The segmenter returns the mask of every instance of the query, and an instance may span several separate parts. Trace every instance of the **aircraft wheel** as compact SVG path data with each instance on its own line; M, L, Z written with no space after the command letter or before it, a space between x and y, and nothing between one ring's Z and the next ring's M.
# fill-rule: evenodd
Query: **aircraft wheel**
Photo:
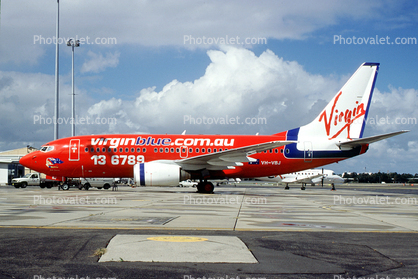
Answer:
M202 182L197 185L197 191L200 193L213 193L214 189L214 187L213 183L209 182Z
M289 190L290 189L288 185L286 185L284 189L287 190Z
M303 186L302 185L301 190L305 190L306 188L307 187Z
M62 187L63 190L69 190L69 185L67 184L63 184Z

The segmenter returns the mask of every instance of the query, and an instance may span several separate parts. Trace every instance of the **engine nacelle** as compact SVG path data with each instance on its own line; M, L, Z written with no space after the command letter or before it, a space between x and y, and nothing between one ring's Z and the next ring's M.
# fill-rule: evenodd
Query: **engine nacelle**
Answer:
M173 164L169 164L158 162L147 162L145 163L139 163L134 166L134 180L137 185L144 186L177 186L179 182L186 180L191 178L190 174L183 170L182 170L180 166Z

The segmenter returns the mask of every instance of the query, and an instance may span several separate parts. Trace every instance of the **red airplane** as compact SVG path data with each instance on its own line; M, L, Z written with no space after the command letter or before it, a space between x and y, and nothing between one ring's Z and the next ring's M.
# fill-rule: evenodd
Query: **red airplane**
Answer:
M290 173L322 166L333 163L365 153L368 149L369 144L384 139L406 132L402 131L364 138L362 137L379 66L379 63L363 63L325 108L311 123L301 127L271 135L142 135L123 134L113 135L87 135L59 139L43 145L40 150L31 153L21 158L20 163L26 167L51 176L64 177L64 189L68 189L66 178L122 177L132 177L137 185L146 186L173 186L186 179L199 179L198 192L213 193L214 187L210 179L239 178L252 178Z

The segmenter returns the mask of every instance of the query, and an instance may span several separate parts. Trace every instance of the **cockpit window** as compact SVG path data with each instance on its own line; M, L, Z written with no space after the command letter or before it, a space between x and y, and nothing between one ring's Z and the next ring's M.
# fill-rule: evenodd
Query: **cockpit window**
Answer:
M40 151L44 152L48 152L54 150L54 146L44 146L42 147L41 147Z

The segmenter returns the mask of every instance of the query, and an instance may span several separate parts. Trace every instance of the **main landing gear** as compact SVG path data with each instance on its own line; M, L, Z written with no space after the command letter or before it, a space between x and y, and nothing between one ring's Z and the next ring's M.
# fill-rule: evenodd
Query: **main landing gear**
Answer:
M306 183L302 183L301 190L306 190ZM287 190L291 189L290 188L288 185L288 184L287 182L286 185L284 189Z
M200 193L205 193L209 194L213 193L214 189L214 186L212 182L204 181L200 181L197 185L197 192Z

